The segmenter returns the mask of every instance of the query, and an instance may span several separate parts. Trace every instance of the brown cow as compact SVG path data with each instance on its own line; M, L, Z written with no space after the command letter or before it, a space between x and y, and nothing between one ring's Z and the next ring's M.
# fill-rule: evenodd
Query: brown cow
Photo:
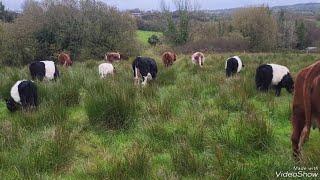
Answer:
M120 61L121 57L120 53L112 52L110 53L105 54L105 60L110 63L112 63L116 61Z
M315 63L311 65L300 71L296 78L295 85L293 104L293 113L291 118L292 122L293 130L291 138L292 142L293 153L295 157L299 156L302 146L307 138L308 139L313 119L318 121L318 125L320 122L320 102L319 104L320 96L320 60Z
M176 60L176 54L172 52L165 52L162 56L162 60L166 68L167 67L172 66L173 64Z
M192 57L192 62L195 64L199 64L200 67L203 67L204 61L205 59L204 54L200 52L197 52L193 54Z
M60 53L58 57L58 61L59 61L61 65L66 66L64 67L72 66L73 63L69 55L69 54L63 52L61 53Z

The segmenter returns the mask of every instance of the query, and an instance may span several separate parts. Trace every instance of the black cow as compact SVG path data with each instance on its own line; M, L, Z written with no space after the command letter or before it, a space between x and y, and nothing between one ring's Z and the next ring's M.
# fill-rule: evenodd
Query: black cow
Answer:
M41 81L45 78L48 80L52 80L57 78L59 76L59 72L56 66L53 61L36 61L38 62L34 62L29 65L29 69L31 74L31 76L33 80L37 79Z
M151 80L156 78L158 70L157 67L157 65L154 59L146 57L143 57L139 56L133 61L132 66L133 71L135 80L139 82L139 74L141 75L142 79L142 85L146 85L148 79L150 79Z
M12 87L10 93L10 98L6 100L6 104L9 111L13 112L17 110L19 106L22 106L23 109L30 107L36 107L38 104L37 99L38 101L37 89L36 85L31 81L23 80L21 81L17 81Z
M275 87L276 91L276 96L280 96L281 89L284 88L290 93L292 93L294 88L294 82L287 67L275 64L263 64L258 67L256 71L255 82L256 80L256 85L257 89L262 91L266 91L271 87Z
M235 57L232 57L226 60L225 67L226 72L226 76L229 77L235 74L240 72L244 66L241 60L238 56L233 56Z

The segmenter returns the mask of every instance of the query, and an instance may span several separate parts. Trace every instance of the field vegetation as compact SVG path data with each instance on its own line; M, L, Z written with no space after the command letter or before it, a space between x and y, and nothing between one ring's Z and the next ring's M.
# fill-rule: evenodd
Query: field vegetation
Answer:
M265 6L244 8L227 17L213 19L203 18L207 14L201 14L185 0L176 1L177 11L171 12L164 4L162 12L158 12L155 17L163 19L161 26L152 28L163 32L137 30L137 23L151 29L152 22L160 22L151 18L145 23L128 13L100 2L91 0L83 1L66 0L60 1L39 1L27 0L18 16L8 11L0 12L0 179L275 179L278 172L294 171L294 167L317 167L320 161L319 136L318 130L313 130L309 140L304 147L301 161L297 162L292 158L291 141L291 113L292 95L283 90L280 97L275 97L274 90L264 93L256 91L254 79L256 67L264 63L275 63L287 66L294 77L303 68L320 59L320 53L307 54L299 50L311 45L316 46L320 43L319 28L305 22L303 18L292 19L295 15L282 11L275 13ZM56 81L46 82L36 81L39 97L39 108L30 111L22 110L11 114L7 109L4 100L9 97L10 89L17 80L30 79L28 64L33 61L49 59L57 62L56 56L62 51L70 52L74 65L69 68L58 66L62 74ZM159 70L157 78L144 87L134 85L131 63L137 55L148 56L156 60ZM111 51L118 51L129 59L114 63L116 74L105 79L100 79L98 72L98 65L103 62L104 54ZM239 55L245 65L242 72L228 80L225 76L225 60L232 55ZM171 68L165 68L161 60L161 54L168 49L177 52L178 59ZM202 51L207 55L204 67L200 68L191 63L191 52ZM147 45L149 37L154 34L160 37L161 44L154 46Z
M159 75L157 80L144 88L133 85L130 61L124 61L115 65L118 73L114 76L104 80L100 79L97 72L98 61L89 61L82 63L76 63L70 70L59 67L62 71L61 78L54 82L36 82L39 90L40 104L37 110L30 112L22 111L15 113L8 113L3 100L0 104L1 159L0 176L5 179L46 178L109 178L113 179L124 178L144 179L163 178L201 177L243 179L267 178L272 179L278 171L292 170L296 163L291 156L291 125L290 120L292 95L283 90L281 97L275 97L273 90L267 93L257 92L254 85L255 68L262 63L280 63L289 67L294 75L302 68L319 59L319 55L288 54L276 53L239 54L246 66L243 72L231 79L225 79L224 60L233 54L209 54L203 70L192 64L188 55L180 55L173 67L165 69L160 60L159 56L149 51L149 55L157 60L159 67ZM10 87L16 80L29 78L27 67L1 67L0 80L1 97L7 97ZM318 131L312 131L310 141L304 146L304 159L298 164L309 167L319 165Z

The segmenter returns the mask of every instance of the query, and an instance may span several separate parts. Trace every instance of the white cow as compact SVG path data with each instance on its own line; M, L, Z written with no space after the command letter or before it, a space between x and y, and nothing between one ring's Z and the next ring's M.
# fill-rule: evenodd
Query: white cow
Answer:
M103 78L107 77L108 73L109 74L113 75L115 70L115 69L111 63L103 63L99 65L99 74L101 78Z

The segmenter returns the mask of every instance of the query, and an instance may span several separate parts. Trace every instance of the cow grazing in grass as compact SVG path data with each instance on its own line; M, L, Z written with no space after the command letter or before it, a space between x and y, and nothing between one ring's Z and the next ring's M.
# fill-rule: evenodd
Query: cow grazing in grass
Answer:
M37 105L37 101L38 97L37 92L37 88L35 84L31 81L23 80L19 81L17 81L12 87L10 93L10 98L6 100L6 104L9 111L13 112L17 110L20 106L24 109L26 109L32 107L36 107Z
M59 53L58 59L59 63L64 66L67 67L72 66L73 63L71 59L69 54L65 53L61 53L60 55Z
M115 61L120 61L121 60L121 56L120 53L113 52L105 54L105 60L110 63L117 62Z
M162 60L166 68L167 67L172 66L173 64L176 60L176 54L172 52L165 52L162 56Z
M313 122L317 122L318 126L320 123L320 63L320 59L317 62L307 67L299 72L296 78L293 102L293 111L291 120L292 122L293 130L291 138L293 151L293 156L299 156L301 151L302 146L309 137L310 129Z
M238 56L233 56L226 60L225 67L226 72L226 76L229 77L237 73L239 73L244 66L241 60Z
M200 52L197 52L193 54L192 57L192 62L195 64L197 64L201 67L203 67L205 59L205 58L204 54Z
M99 74L101 78L104 78L108 76L106 75L110 75L108 74L113 75L115 70L115 69L111 63L102 63L101 65L100 63L98 70L99 68Z
M288 68L287 67L275 64L264 64L262 65L261 65L257 68L256 73L255 80L257 89L263 91L267 91L270 87L274 87L276 91L276 96L280 96L281 90L282 88L286 88L286 90L290 93L292 93L294 86L294 82L292 78Z
M142 85L146 85L147 81L147 80L151 80L156 78L158 70L157 67L155 60L147 57L141 57L139 56L133 61L132 66L132 70L133 68L135 82L139 83L140 81L139 76L143 77L142 78Z
M29 65L29 69L33 80L37 78L37 79L41 81L44 79L48 80L52 80L58 77L59 76L59 72L56 66L53 61L36 61L38 62L34 62Z

